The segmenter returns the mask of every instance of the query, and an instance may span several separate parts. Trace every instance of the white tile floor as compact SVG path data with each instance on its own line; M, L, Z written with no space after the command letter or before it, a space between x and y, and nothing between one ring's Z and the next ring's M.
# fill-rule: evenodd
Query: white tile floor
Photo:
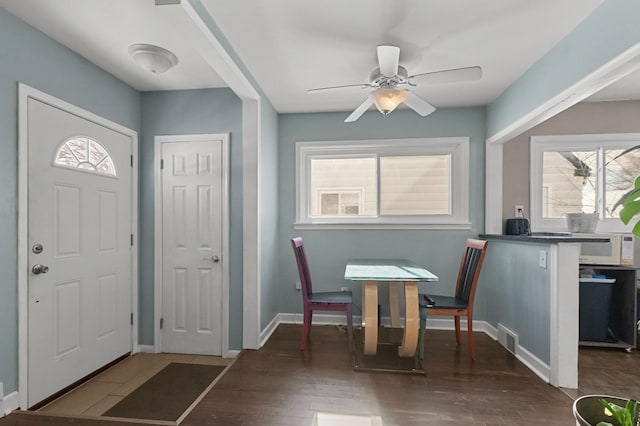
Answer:
M48 414L65 415L100 416L134 390L170 363L175 362L228 366L234 360L217 357L194 355L168 354L152 354L140 353L129 357L57 399L37 411Z

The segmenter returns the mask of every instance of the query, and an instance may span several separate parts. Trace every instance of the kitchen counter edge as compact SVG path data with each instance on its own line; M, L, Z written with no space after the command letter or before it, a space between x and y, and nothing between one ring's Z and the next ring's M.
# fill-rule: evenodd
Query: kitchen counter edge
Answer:
M479 237L483 239L492 239L512 241L519 241L523 242L547 244L562 243L572 243L595 242L608 242L609 240L608 236L598 237L588 237L568 235L566 236L518 235L486 234L479 234Z

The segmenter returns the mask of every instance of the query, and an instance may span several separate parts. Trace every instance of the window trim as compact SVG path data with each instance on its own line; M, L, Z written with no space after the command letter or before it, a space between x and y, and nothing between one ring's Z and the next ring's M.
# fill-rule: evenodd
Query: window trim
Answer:
M442 137L437 138L384 139L372 140L318 141L298 141L295 145L295 229L467 229L471 229L469 218L469 153L470 139L466 137ZM451 215L381 216L369 216L317 218L310 215L311 209L310 202L313 195L310 190L310 165L313 158L379 157L385 155L450 155Z
M567 231L566 218L544 218L542 214L542 192L537 189L542 188L543 176L542 172L543 160L543 152L548 151L577 150L590 150L597 151L601 148L610 149L625 149L640 144L640 133L622 133L618 134L588 134L566 135L531 136L530 141L530 207L531 228L535 231ZM604 174L601 169L604 165L604 159L598 153L597 168L597 186L598 190L597 209L599 216L596 232L602 233L611 232L630 232L619 218L606 218L602 219L605 207L600 195L604 189Z

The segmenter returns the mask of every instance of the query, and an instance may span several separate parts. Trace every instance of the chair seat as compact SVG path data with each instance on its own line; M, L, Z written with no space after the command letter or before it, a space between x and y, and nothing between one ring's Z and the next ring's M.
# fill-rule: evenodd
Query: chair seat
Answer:
M420 307L422 308L426 308L430 307L442 309L465 309L468 307L468 303L462 299L454 297L449 296L431 295L427 295L421 294L419 299Z
M309 302L316 303L352 303L352 292L348 291L336 291L334 292L315 292L311 294L309 298Z

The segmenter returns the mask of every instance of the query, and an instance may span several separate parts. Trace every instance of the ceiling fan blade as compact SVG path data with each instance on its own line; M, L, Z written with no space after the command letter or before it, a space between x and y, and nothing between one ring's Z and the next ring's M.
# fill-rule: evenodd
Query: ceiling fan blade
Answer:
M307 90L307 93L316 93L327 90L339 89L348 88L368 88L372 87L371 84L367 83L362 83L358 84L344 85L318 88L311 89Z
M404 101L404 103L420 115L424 117L430 114L437 109L422 99L412 93L407 91L407 97Z
M393 77L397 75L398 71L400 48L396 46L382 45L378 45L377 50L379 69L381 74L386 77Z
M479 80L482 76L482 68L478 66L471 67L467 67L447 70L432 72L418 74L408 77L409 79L417 77L420 77L420 83L435 84L449 83Z
M372 104L373 106L373 102L368 96L367 99L350 114L344 121L345 122L353 122L360 118L369 108Z

